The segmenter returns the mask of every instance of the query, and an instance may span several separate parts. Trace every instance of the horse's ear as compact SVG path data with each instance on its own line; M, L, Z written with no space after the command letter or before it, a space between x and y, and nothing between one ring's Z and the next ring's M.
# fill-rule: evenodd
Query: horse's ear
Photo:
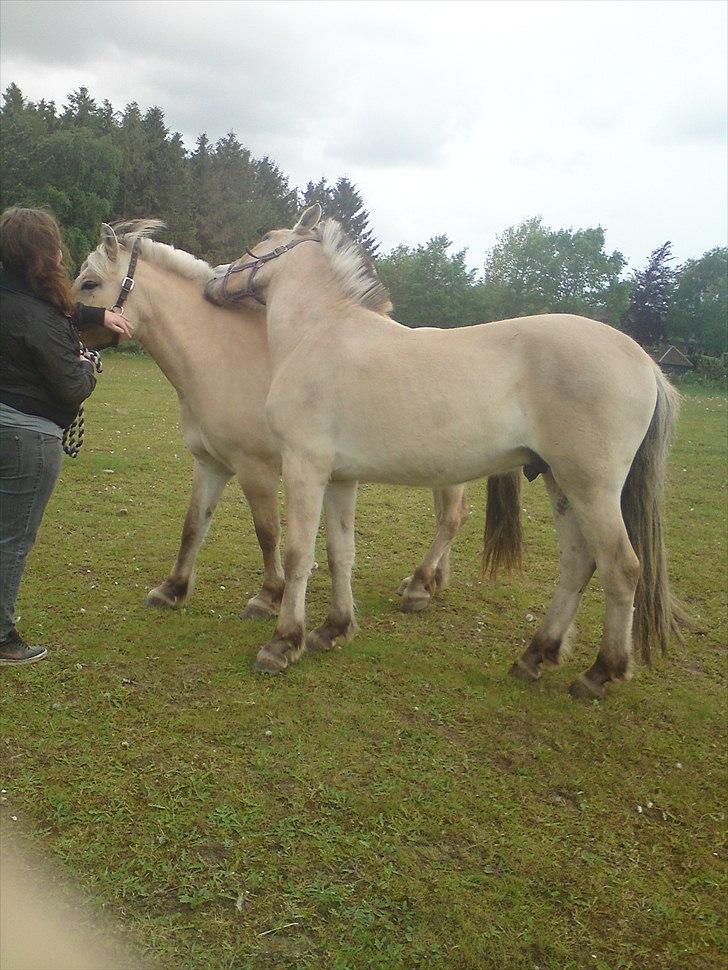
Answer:
M316 203L305 210L300 217L296 225L293 227L293 231L301 234L314 228L320 222L323 212L320 203Z
M106 255L110 261L115 261L118 255L119 245L115 230L108 224L102 222L100 240Z

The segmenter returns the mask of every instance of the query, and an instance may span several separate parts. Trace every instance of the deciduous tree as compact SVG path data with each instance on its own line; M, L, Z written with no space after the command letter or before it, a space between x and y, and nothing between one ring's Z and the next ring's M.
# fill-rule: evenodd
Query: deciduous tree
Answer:
M621 279L626 259L618 252L606 253L604 232L601 227L578 230L553 230L543 225L541 217L536 217L502 232L486 260L484 279L491 305L498 308L498 316L507 317L548 312L573 312L616 323L626 306L627 286Z
M692 345L708 354L718 355L728 351L728 247L717 247L708 251L698 259L688 261L679 269L674 294L667 312L667 331L670 339L682 339L688 345Z

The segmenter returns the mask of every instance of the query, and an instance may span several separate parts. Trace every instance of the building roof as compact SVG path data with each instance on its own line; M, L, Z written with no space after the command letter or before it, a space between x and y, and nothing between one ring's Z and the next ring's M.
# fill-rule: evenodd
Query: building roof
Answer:
M667 366L689 368L694 367L691 362L679 349L674 346L670 346L659 358L657 362L659 366Z

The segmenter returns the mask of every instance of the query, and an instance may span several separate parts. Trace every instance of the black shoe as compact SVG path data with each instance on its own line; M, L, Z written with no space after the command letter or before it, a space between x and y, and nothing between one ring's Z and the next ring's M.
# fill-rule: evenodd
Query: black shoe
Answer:
M34 663L46 657L48 652L46 648L41 646L29 646L15 630L8 637L0 642L0 665L20 665Z

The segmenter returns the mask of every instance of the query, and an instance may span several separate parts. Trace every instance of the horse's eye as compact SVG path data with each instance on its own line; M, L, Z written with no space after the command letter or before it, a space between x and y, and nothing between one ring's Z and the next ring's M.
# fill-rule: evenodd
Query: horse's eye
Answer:
M97 281L87 280L82 284L81 289L85 291L90 291L96 288L100 285Z

